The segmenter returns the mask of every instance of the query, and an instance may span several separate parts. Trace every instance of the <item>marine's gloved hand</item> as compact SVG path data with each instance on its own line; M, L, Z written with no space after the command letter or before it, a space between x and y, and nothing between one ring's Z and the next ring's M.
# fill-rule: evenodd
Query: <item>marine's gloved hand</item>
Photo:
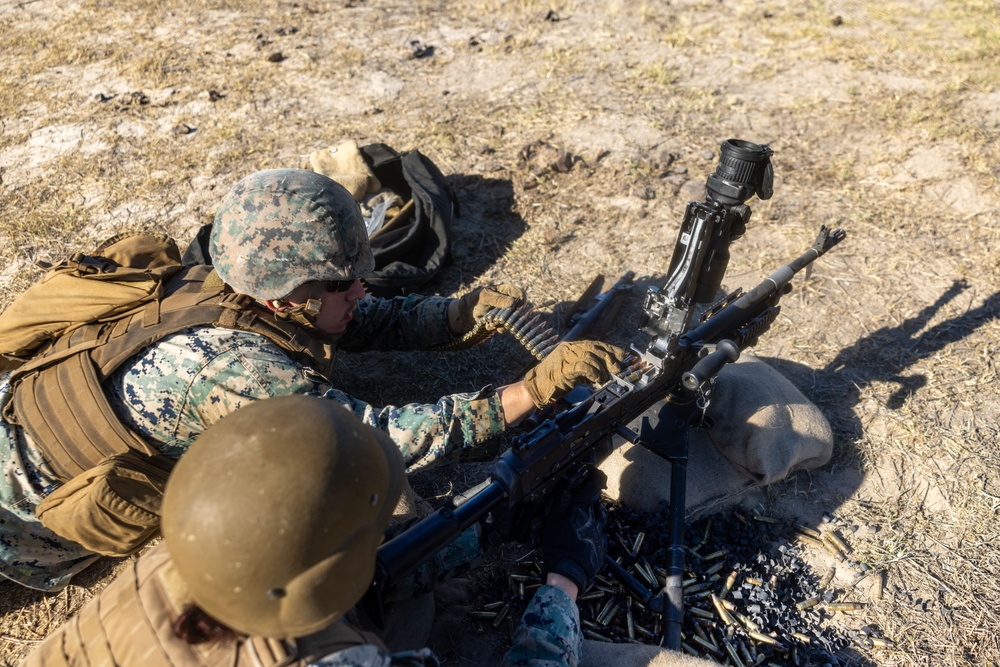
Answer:
M626 355L626 351L614 345L599 341L580 340L560 343L544 359L525 374L524 381L527 389L536 407L542 408L572 390L578 383L585 382L596 383L605 381L614 372L618 371L621 362Z
M458 299L458 311L456 320L452 322L455 334L464 334L473 329L477 319L483 316L493 308L517 308L526 301L526 295L523 289L509 284L499 284L477 288Z
M606 476L600 470L593 468L582 486L574 492L566 490L556 496L554 505L546 520L542 539L543 571L562 575L573 581L581 594L601 570L607 549L607 538L605 532L607 520L606 512L600 501L601 491L606 483Z

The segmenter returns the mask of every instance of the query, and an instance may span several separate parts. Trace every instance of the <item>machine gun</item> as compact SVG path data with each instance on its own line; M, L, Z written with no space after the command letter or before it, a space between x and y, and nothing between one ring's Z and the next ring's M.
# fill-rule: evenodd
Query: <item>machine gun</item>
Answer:
M672 546L664 591L650 591L609 558L606 564L651 609L665 613L664 636L667 647L679 649L683 616L684 518L689 429L700 422L718 373L769 328L779 312L779 299L791 289L791 278L846 237L844 230L822 227L812 247L747 292L737 290L715 304L729 260L729 245L744 233L752 212L745 202L755 194L763 200L772 196L771 148L736 139L722 143L720 163L707 182L707 201L688 203L664 285L648 289L639 322L640 342L631 345L635 360L628 372L613 376L605 385L571 404L557 406L543 421L515 437L511 447L494 462L489 479L456 499L453 507L443 507L379 548L371 597L406 575L469 527L499 507L522 517L536 513L557 485L585 475L588 465L609 455L614 433L657 454L671 462L669 533ZM646 421L638 434L629 425L656 403L666 401L654 438Z

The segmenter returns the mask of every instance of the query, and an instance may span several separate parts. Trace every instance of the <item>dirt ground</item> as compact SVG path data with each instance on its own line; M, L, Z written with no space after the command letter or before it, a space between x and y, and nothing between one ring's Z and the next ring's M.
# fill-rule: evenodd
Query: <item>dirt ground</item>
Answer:
M448 175L462 208L453 230L454 263L424 291L451 295L486 282L518 282L554 323L597 274L613 279L632 269L643 286L663 277L687 201L701 199L721 142L737 137L773 148L774 197L757 201L747 235L734 244L727 285L748 287L810 246L820 224L844 227L850 236L784 299L782 315L758 349L822 409L834 429L837 447L829 465L769 488L759 501L770 515L816 522L826 512L851 524L852 559L884 574L884 592L856 591L868 605L845 623L878 626L895 646L859 649L872 666L1000 664L1000 521L1000 407L996 359L1000 346L1000 7L995 0L921 0L877 3L858 0L596 0L592 2L375 0L213 1L0 0L0 308L40 276L36 260L58 260L122 230L157 229L187 243L231 184L254 169L301 165L307 153L348 139L422 151ZM510 380L527 360L502 340L456 358L410 355L405 370L368 355L344 363L359 395L374 401L431 400L442 393ZM0 662L11 665L103 585L116 564L108 561L58 594L42 595L0 583ZM524 150L540 142L569 152L566 172ZM640 304L637 289L610 337L627 343Z

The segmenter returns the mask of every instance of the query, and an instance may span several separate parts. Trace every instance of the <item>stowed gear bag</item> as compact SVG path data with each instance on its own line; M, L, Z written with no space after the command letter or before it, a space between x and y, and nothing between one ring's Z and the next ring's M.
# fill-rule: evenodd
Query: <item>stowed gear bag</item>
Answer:
M358 147L351 141L334 148L340 158L349 150L355 151L373 176L369 182L377 184L374 188L358 183L358 174L329 168L315 160L308 167L340 182L358 199L379 189L391 191L405 204L370 235L370 243L375 260L375 270L363 279L373 295L386 298L411 293L432 280L451 261L450 230L452 219L458 215L457 201L443 174L433 162L416 150L400 153L385 144L374 144ZM208 249L212 226L210 222L202 227L183 255L185 265L211 264L211 257Z
M416 150L401 155L383 143L360 147L363 157L383 186L390 189L408 203L401 211L369 238L376 265L375 271L364 279L370 292L376 296L389 297L409 293L430 281L451 261L449 232L453 217L458 215L457 200L436 165Z

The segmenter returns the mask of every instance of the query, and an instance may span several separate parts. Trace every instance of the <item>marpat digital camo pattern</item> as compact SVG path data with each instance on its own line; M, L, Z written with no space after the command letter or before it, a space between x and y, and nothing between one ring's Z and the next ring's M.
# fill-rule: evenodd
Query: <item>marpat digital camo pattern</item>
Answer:
M206 427L251 401L294 393L315 394L345 404L366 423L385 430L398 445L409 471L425 467L451 454L494 438L505 429L500 399L492 389L446 396L432 404L374 407L335 388L329 379L291 359L285 352L260 335L213 327L201 327L174 334L150 346L125 363L104 384L105 392L125 425L139 433L167 457L179 458ZM65 585L71 576L95 560L96 555L71 542L58 538L35 519L34 507L60 483L19 428L0 423L0 574L32 588L52 591ZM455 339L447 325L447 298L411 295L388 300L366 297L360 301L354 319L338 342L339 350L419 349ZM10 398L5 374L0 377L0 405Z
M226 283L236 291L260 299L283 299L297 287L314 280L353 280L372 272L375 266L363 217L359 205L344 187L325 176L308 170L292 169L273 169L254 173L235 184L220 204L215 217L210 240L210 251L215 268Z
M512 647L505 656L503 667L578 667L581 659L583 644L577 605L566 593L555 587L544 585L539 587L524 613L514 638ZM388 654L371 645L363 645L336 652L310 664L314 667L401 667L436 666L440 664L434 654L427 649Z
M543 585L536 592L525 611L514 638L512 647L505 657L502 667L577 667L581 661L583 642L578 606L566 593L555 587Z

